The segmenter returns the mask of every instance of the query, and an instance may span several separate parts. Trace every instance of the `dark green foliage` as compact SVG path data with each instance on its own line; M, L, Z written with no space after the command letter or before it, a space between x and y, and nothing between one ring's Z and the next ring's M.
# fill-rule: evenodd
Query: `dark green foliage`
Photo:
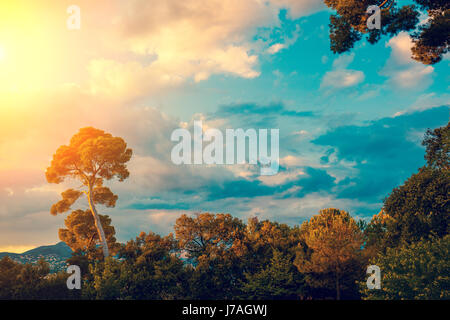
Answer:
M335 53L342 53L348 51L353 48L355 43L361 39L360 33L353 29L351 25L342 17L338 15L331 15L330 18L330 25L329 23L330 31L330 46L331 50ZM375 32L374 35L370 38L372 43L375 36Z
M381 267L382 283L381 290L367 290L365 283L361 283L361 291L367 299L450 299L450 261L449 257L450 241L449 229L450 215L449 201L450 197L449 151L449 124L447 126L427 131L423 143L426 147L425 157L427 165L419 169L418 173L412 175L402 186L395 188L385 201L383 211L374 217L365 230L366 244L366 251L371 258L371 263Z
M91 266L92 281L86 283L85 298L94 299L152 299L171 300L185 297L188 271L184 267L183 262L174 253L177 244L171 235L163 238L158 235L141 233L136 239L128 242L121 252L122 259L118 260L111 258Z
M366 299L385 299L389 300L406 299L430 299L434 300L441 299L450 299L450 236L448 235L443 238L432 238L429 240L423 240L396 248L388 248L386 254L380 255L370 262L380 267L381 271L381 290L368 290L365 282L361 283L361 290Z
M66 283L68 274L64 272L53 274L49 273L50 269L48 263L41 259L36 265L28 264L25 265L14 262L7 256L0 260L0 300L6 299L29 300L49 300L76 299L80 297L80 292L76 290L68 290Z
M450 182L449 159L449 123L447 126L427 131L423 143L426 147L425 159L428 165L420 169L418 173L412 175L402 186L395 188L385 201L384 210L391 219L387 226L385 247L392 247L397 246L402 243L409 243L433 236L442 237L449 233L450 217Z
M367 20L369 16L366 12L368 7L377 2L362 0L324 0L325 4L337 12L330 16L330 48L335 53L342 53L351 50L356 42L366 35L369 43L373 44L379 41L383 35L392 37L403 31L410 32L413 39L412 58L425 64L434 64L442 60L443 55L448 52L450 35L450 6L448 1L437 1L415 0L417 5L405 5L398 8L393 0L391 5L385 5L381 7L381 29L368 30L367 25ZM419 25L419 16L421 12L426 12L429 17L426 23Z
M267 300L272 299L280 299L284 300L293 299L298 299L302 296L303 282L303 277L296 268L293 263L294 257L293 255L286 255L278 250L274 249L270 263L259 271L253 274L249 273L245 273L245 281L242 282L242 289L243 293L241 297L245 299L263 299Z
M246 261L244 255L245 224L240 220L228 214L216 214L204 213L191 217L183 215L177 219L175 226L176 237L181 250L186 253L188 260L195 268L193 271L190 283L190 288L193 299L231 299L239 294L238 282L244 278L243 273L244 269L243 265Z
M450 194L450 176L448 171L440 170L434 170L430 168L422 168L418 173L413 175L406 181L404 185L394 189L390 195L385 201L385 212L394 220L387 226L387 246L392 247L396 246L402 243L410 243L434 235L442 237L449 232L450 216L450 208L449 204Z
M425 158L429 167L434 168L449 170L450 168L450 121L447 126L434 129L435 130L427 130L423 143L424 146L426 146L426 151Z

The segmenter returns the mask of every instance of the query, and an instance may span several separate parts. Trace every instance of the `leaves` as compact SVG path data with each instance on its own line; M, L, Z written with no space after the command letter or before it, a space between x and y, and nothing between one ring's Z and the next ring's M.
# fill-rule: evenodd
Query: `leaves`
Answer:
M397 8L395 4L391 6L383 6L381 10L381 30L374 29L370 31L367 27L367 18L366 9L375 3L370 1L352 0L324 0L325 4L337 12L330 16L330 49L335 53L342 53L351 50L356 42L362 39L362 35L366 34L368 42L373 44L379 41L382 35L386 35L392 37L403 31L412 32L413 43L412 52L412 58L424 64L433 64L438 63L449 50L450 28L450 6L448 1L415 0L418 6L412 5L407 5ZM427 12L429 19L423 24L419 25L420 10Z
M449 204L450 194L450 175L448 170L435 170L431 168L423 168L417 173L412 175L402 186L395 188L389 196L385 199L384 206L385 211L393 220L387 226L386 246L398 246L403 242L410 243L434 235L441 237L449 232L450 220L450 208Z
M82 252L91 259L97 259L101 258L101 249L96 247L96 245L99 241L99 237L94 222L93 216L90 210L74 210L65 220L66 229L59 229L59 236L60 240L65 242L74 252ZM116 252L119 246L116 242L115 234L115 230L113 226L111 226L111 219L105 215L99 215L105 234L106 240L110 249L114 252Z
M118 198L118 196L112 193L110 189L108 187L98 186L100 187L95 187L93 191L93 197L94 203L98 204L102 204L108 207L114 207Z
M47 181L50 183L60 183L67 177L73 177L79 179L85 186L94 185L99 177L108 180L117 177L121 182L129 176L125 163L131 159L132 153L123 139L119 137L113 137L112 135L101 130L90 127L86 127L79 130L77 134L72 137L68 146L61 146L54 155L50 166L46 172Z
M214 257L223 255L226 251L238 249L239 239L242 239L243 235L244 225L239 219L235 218L228 214L219 214L215 215L207 213L199 214L194 218L183 215L177 219L175 226L175 231L176 237L180 244L181 248L187 251L189 257L197 262L202 255L206 255Z
M84 193L73 189L69 189L61 193L63 199L59 201L55 204L53 204L50 211L52 215L57 215L58 213L62 213L67 212L74 203L82 194Z
M426 146L426 151L425 158L429 167L442 169L449 170L450 168L450 122L444 127L437 128L433 130L428 129L425 135L422 145Z
M300 272L310 275L305 279L313 287L318 285L323 286L331 276L328 286L335 286L337 297L339 300L342 283L340 283L344 274L351 272L352 268L361 269L363 260L362 255L362 232L352 217L347 212L337 209L332 208L321 210L318 215L312 217L309 222L304 222L301 227L301 233L304 239L306 246L298 251L295 263Z
M125 259L117 260L109 258L90 267L93 275L93 281L89 283L86 291L91 295L87 298L100 299L163 299L167 300L184 298L188 291L188 271L177 256L172 254L176 244L172 235L162 237L151 232L148 234L142 233L134 240L129 241L121 250L120 255Z
M361 283L361 290L365 295L365 299L426 299L430 300L443 299L450 299L450 235L440 238L433 238L430 240L422 240L408 245L404 245L398 248L388 248L386 254L381 254L371 261L371 263L379 266L381 270L381 290L368 290L365 283Z
M291 254L285 254L277 249L273 249L272 256L269 264L256 273L245 273L245 279L242 283L243 298L248 299L297 299L302 295L303 277L295 268L293 264L293 260L294 256Z
M75 201L80 197L83 192L87 195L90 210L95 218L91 221L96 228L103 248L103 253L106 258L109 254L108 246L104 233L101 218L99 218L95 204L102 204L108 207L114 207L118 198L108 187L103 186L104 180L109 180L115 177L122 181L130 175L125 163L131 159L132 151L121 137L112 137L114 136L101 130L89 127L79 129L79 132L72 137L68 146L62 146L58 148L52 159L51 166L46 169L46 178L49 183L61 183L67 178L71 178L78 179L87 190L77 191L73 189L69 189L62 193L62 199L51 207L50 213L54 215L68 211ZM72 231L72 235L77 233Z
M68 274L64 272L54 274L50 274L49 264L43 260L39 260L36 264L21 264L13 261L7 255L2 259L0 259L0 300L8 299L31 300L54 299L62 300L63 299L75 299L79 298L79 294L78 290L67 290L66 282Z

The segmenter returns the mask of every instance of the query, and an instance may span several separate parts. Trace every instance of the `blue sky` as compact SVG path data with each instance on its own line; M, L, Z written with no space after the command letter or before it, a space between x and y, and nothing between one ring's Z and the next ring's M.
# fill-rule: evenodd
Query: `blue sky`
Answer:
M297 39L286 48L275 54L263 54L258 65L259 76L251 79L219 74L199 83L189 84L180 91L147 100L162 111L187 122L205 116L210 122L222 118L230 128L281 128L281 157L297 157L304 160L290 166L282 166L280 174L291 175L284 183L273 185L263 184L254 174L249 178L235 178L223 182L212 179L192 188L182 185L177 192L188 195L182 203L166 202L163 195L155 201L132 203L129 208L137 209L229 212L245 218L249 213L296 225L319 209L333 204L361 218L369 218L381 209L382 201L394 187L400 184L423 164L424 149L420 144L425 129L445 125L448 120L448 59L434 66L432 72L419 76L427 67L404 57L407 62L396 64L394 50L400 55L404 54L401 40L406 34L396 37L390 45L387 37L374 46L361 40L351 52L338 56L329 51L328 24L329 12L325 10L312 15L293 20L286 18L286 10L280 10L281 26L274 31L273 43L287 39ZM324 84L324 76L337 70L351 70L350 74L360 72L363 78L353 85L342 87ZM396 74L409 71L413 80L395 81ZM259 212L250 206L255 203L264 203L268 206ZM310 210L294 205L305 200L312 205ZM293 172L300 169L306 173L306 178ZM255 39L266 35L266 30L260 30ZM198 201L190 199L193 194L200 195ZM301 191L288 191L296 186L301 187ZM301 138L298 133L303 131L306 138ZM285 202L292 210L284 208Z
M224 75L218 75L197 84L193 90L189 88L172 94L170 98L149 99L151 102L176 116L182 117L185 121L190 119L193 112L212 111L223 105L245 103L269 104L279 102L283 102L296 110L300 109L321 111L325 113L352 113L360 120L368 120L378 117L389 116L408 109L416 105L418 99L424 99L428 96L440 96L448 92L448 60L433 66L433 72L422 79L427 83L414 85L405 88L388 85L389 77L382 71L393 50L387 43L389 39L384 38L374 46L363 40L357 43L355 49L342 56L351 56L348 68L363 72L365 78L359 84L339 90L320 89L324 74L333 70L333 62L341 56L331 53L328 35L329 11L325 10L309 16L294 20L285 20L284 14L280 13L282 25L278 31L285 37L295 37L291 34L296 32L295 26L300 26L296 34L297 39L293 44L274 55L266 54L261 57L259 68L261 75L255 78L247 79ZM276 44L279 37L271 40ZM420 64L411 61L412 66Z
M112 19L102 21L102 1L96 6L80 0L83 17L90 17L79 32L55 31L52 47L68 46L56 62L55 72L35 83L36 90L17 93L18 79L15 93L6 92L6 82L2 85L3 118L19 119L17 126L7 124L1 134L11 139L0 141L1 150L12 150L10 159L0 158L0 249L15 250L58 241L57 230L63 226L65 216L51 217L48 210L67 185L47 185L43 173L53 152L81 127L91 125L123 137L135 152L130 165L130 178L123 183L113 182L109 185L119 196L117 207L112 209L101 208L99 213L111 215L120 242L135 237L141 231L169 232L179 214L197 212L230 213L245 220L253 216L297 225L326 207L336 207L350 212L354 217L367 219L380 211L384 197L424 164L421 142L426 129L445 125L449 118L449 58L433 66L426 66L410 59L411 39L405 32L372 45L362 40L348 53L336 55L329 50L328 24L330 12L318 1L276 0L263 4L255 0L216 3L220 10L189 0L190 10L172 1L150 8L141 1L127 2L118 1L108 9ZM256 168L246 165L222 166L177 166L170 162L171 132L182 126L191 128L194 120L202 120L205 126L221 129L230 128L280 128L280 172L274 176L260 176ZM33 104L26 117L20 110L24 103ZM56 16L62 7L53 7L45 2ZM35 147L33 141L46 141L45 146ZM19 138L10 133L23 128ZM13 173L19 173L19 179L10 178Z

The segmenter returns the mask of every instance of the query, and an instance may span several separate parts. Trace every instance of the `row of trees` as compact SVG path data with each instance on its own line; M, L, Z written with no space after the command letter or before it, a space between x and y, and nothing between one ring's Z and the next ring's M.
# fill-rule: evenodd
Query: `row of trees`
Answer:
M0 261L2 297L10 295L15 298L48 298L51 293L55 294L54 298L72 298L78 294L78 298L97 299L285 299L342 297L355 299L359 296L354 274L348 274L356 271L357 279L361 281L367 262L361 251L363 236L361 230L347 212L336 209L326 209L300 227L290 227L284 224L252 218L246 224L228 214L218 214L202 213L192 217L183 215L175 222L175 233L164 237L153 233L142 233L135 239L123 245L116 243L113 237L109 237L109 245L116 257L102 258L100 248L80 250L81 243L85 243L84 236L79 238L79 243L69 243L77 251L68 263L78 265L82 268L83 284L81 292L69 291L65 286L67 275L62 273L48 277L48 268L42 260L37 266L16 264L7 258ZM97 234L82 223L79 228L87 231L86 238ZM28 277L21 276L20 272L31 272ZM42 296L43 287L48 289L47 294ZM67 222L73 221L68 217Z
M80 265L84 281L81 290L68 290L66 286L67 273L50 275L47 266L42 261L37 266L16 264L7 257L0 261L0 298L89 299L411 299L450 299L449 220L449 152L450 130L448 125L426 133L425 142L427 164L391 193L385 200L383 209L368 222L354 220L347 211L331 208L325 209L299 226L290 226L267 220L249 219L246 223L228 214L203 213L192 216L182 215L176 221L173 233L163 237L152 232L144 233L124 244L117 243L110 217L87 210L74 210L65 220L66 228L59 231L59 235L75 252L67 263ZM107 135L119 147L107 158L97 153L108 148L92 147L104 133L88 127L91 136L84 134L85 141L65 155L64 161L57 162L76 169L70 171L54 168L48 171L79 178L87 177L86 182L99 180L91 175L100 173L105 179L112 178L114 168L120 168L122 179L128 175L124 164L132 153L121 141ZM366 267L372 264L380 266L382 279L380 290L368 290L366 284ZM111 191L95 193L91 193L93 204L114 205L116 200ZM56 212L68 211L74 202L67 192L56 206ZM84 158L77 155L77 150L84 150ZM106 243L108 255L100 245ZM98 181L95 188L104 188ZM112 165L117 158L122 160ZM103 200L114 199L114 203Z
M153 233L141 233L135 240L116 246L111 242L111 247L119 247L116 258L96 259L88 253L74 255L68 263L81 265L83 279L82 290L68 290L66 286L67 273L49 274L48 265L42 261L37 265L22 265L5 258L0 261L0 299L224 299L406 299L450 299L449 257L450 239L448 235L440 237L430 234L430 238L395 247L385 247L373 244L368 245L374 234L374 229L384 225L383 214L375 216L369 225L358 223L346 212L336 209L325 209L299 227L293 227L269 221L259 221L255 218L250 219L247 224L227 214L199 214L193 217L181 216L176 223L176 234L163 237ZM382 270L382 290L367 290L365 270L369 264L377 264Z

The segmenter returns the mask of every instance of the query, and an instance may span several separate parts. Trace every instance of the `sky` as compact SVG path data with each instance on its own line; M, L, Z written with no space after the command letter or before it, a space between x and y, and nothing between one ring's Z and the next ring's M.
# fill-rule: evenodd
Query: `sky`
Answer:
M123 182L111 181L106 184L120 197L115 208L98 207L98 212L111 216L118 240L124 242L137 236L141 231L165 234L172 231L175 220L181 215L198 212L229 213L244 220L255 216L293 225L300 224L323 208L333 207L348 211L354 218L367 219L380 211L385 197L424 164L422 140L426 129L445 125L449 119L449 56L434 66L427 66L410 59L411 38L406 32L372 45L362 40L348 53L337 55L329 50L329 10L318 0L245 0L85 1L85 0L1 1L0 8L0 251L21 252L36 246L56 243L67 213L55 217L50 214L50 206L60 199L60 193L75 182L56 185L46 183L45 172L57 147L66 144L81 127L92 126L124 138L134 153L128 165L130 177ZM204 128L280 129L280 168L277 175L262 177L254 165L174 165L170 158L172 148L171 133L178 128L191 128L195 120L201 120ZM68 29L69 5L80 7L80 29ZM72 208L88 208L84 198Z

